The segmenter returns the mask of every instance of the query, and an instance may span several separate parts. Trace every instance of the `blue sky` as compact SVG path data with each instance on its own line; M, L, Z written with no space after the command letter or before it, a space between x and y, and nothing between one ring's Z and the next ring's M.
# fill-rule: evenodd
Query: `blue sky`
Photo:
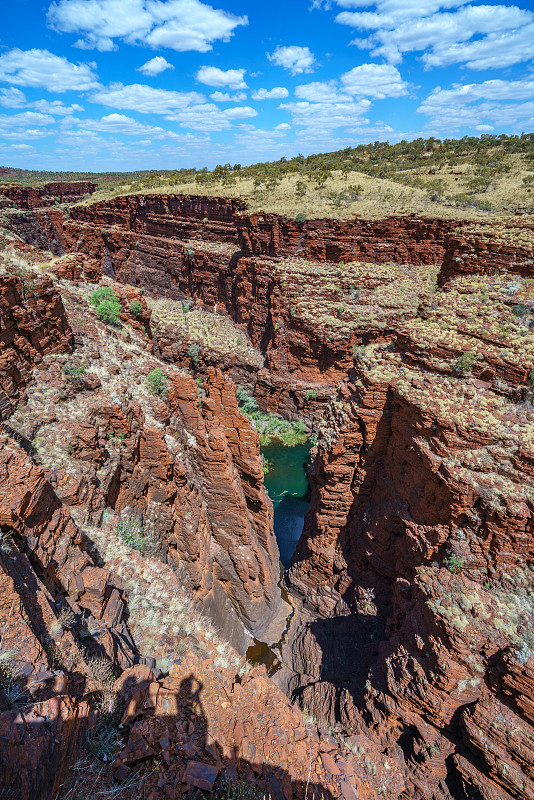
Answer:
M12 0L4 10L0 35L0 164L37 169L100 171L214 166L218 163L249 163L337 149L369 141L471 135L492 132L518 133L534 131L534 1L515 4L454 0L273 0L269 3L220 0L119 0Z

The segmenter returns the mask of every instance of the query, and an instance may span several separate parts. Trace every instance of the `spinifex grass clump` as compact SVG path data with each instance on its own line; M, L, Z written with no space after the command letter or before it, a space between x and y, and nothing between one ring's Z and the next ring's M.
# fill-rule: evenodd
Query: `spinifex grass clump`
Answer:
M98 315L106 324L117 324L120 316L121 308L119 299L115 294L111 287L103 286L94 291L89 301L90 304L95 307Z
M128 516L120 519L115 530L115 532L126 544L142 553L153 550L154 541L151 532L142 525L139 519L135 516Z

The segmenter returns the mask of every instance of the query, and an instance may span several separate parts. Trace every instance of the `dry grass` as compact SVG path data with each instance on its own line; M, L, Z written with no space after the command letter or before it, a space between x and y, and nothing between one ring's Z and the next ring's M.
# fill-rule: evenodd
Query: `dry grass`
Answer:
M152 312L151 322L158 329L158 333L184 340L188 343L196 343L219 356L230 354L237 355L240 363L246 363L261 369L264 360L261 354L251 343L247 333L236 326L228 316L215 313L194 305L193 301L180 302L167 299L155 299L147 297L147 303ZM190 306L191 310L185 310Z
M522 185L522 178L529 174L519 157L515 157L512 172L497 177L487 191L476 195L476 199L491 202L492 212L472 208L455 207L453 200L435 202L430 199L432 181L442 180L445 187L443 197L460 193L466 193L468 182L474 175L473 169L465 165L438 168L429 173L428 169L420 168L403 172L401 177L423 182L428 188L406 185L387 178L376 178L357 171L349 172L345 178L339 170L334 172L322 188L311 181L306 181L306 195L297 197L297 183L303 180L302 175L286 175L274 189L256 188L252 179L237 178L235 185L225 185L220 181L205 185L194 182L170 184L163 182L155 188L139 190L132 184L113 189L100 189L79 204L85 205L127 194L186 194L239 198L245 201L250 212L262 211L293 217L302 212L308 218L330 218L347 219L355 216L372 219L386 216L411 214L461 220L486 220L496 217L506 218L519 199L527 205L531 203L527 188ZM363 191L359 199L351 203L336 206L329 195L341 192L351 185L360 185Z

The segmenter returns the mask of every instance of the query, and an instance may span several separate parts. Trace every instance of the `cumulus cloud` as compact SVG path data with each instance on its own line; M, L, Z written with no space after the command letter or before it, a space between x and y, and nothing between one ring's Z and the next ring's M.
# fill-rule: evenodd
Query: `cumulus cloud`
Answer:
M282 99L287 98L289 94L288 90L284 87L274 87L273 89L269 90L261 88L252 92L252 99L259 101L269 99Z
M378 99L406 96L408 92L407 84L403 81L397 68L391 65L381 64L363 64L342 75L340 80L346 92L351 95L370 97Z
M205 102L205 97L197 92L182 92L160 89L140 84L123 85L119 82L92 94L89 99L93 102L111 107L136 111L144 113L166 114L176 109L184 108L192 104L197 104Z
M331 102L352 102L352 97L348 94L339 91L337 81L331 80L322 82L314 82L297 86L295 90L295 95L300 99L318 103Z
M156 56L137 68L137 70L148 76L155 76L168 69L174 69L174 66L161 56Z
M187 141L188 134L176 134L176 133L157 126L147 125L123 114L116 113L112 113L104 116L99 120L84 120L79 123L84 129L99 132L129 135L148 135L151 139L172 139L180 141Z
M55 122L54 117L50 115L31 111L27 111L16 114L8 115L0 115L0 138L17 141L24 139L39 139L51 134L46 128Z
M86 91L100 86L94 71L97 66L93 63L85 63L73 64L63 57L55 55L47 50L33 49L25 51L16 48L0 55L0 80L10 84L29 87L44 88L51 92Z
M210 99L216 102L241 102L246 99L247 95L245 92L237 92L233 94L230 94L226 92L222 92L217 90L210 95Z
M197 72L195 77L196 81L212 87L220 88L225 87L236 90L247 88L247 85L244 80L245 69L233 69L223 70L219 68L211 66L202 66Z
M307 46L303 47L294 45L290 46L282 46L278 45L272 54L267 54L270 61L275 65L280 66L289 71L294 75L312 72L316 62L315 57Z
M22 91L13 87L6 89L0 89L0 105L9 108L19 108L26 105L26 97Z
M378 0L372 3L355 0L338 0L338 5L344 8L357 8L373 5L376 11L343 11L336 16L336 22L370 34L365 38L355 39L352 43L361 48L370 49L373 56L383 57L391 63L399 63L404 53L423 51L422 60L427 68L461 63L473 69L502 68L534 57L534 13L511 5L473 5L464 0Z
M189 128L193 130L204 131L218 131L227 130L232 127L232 122L239 119L245 119L257 116L256 110L250 107L234 107L222 110L211 104L204 104L206 105L192 107L168 116L167 119L171 119L177 121L181 127Z
M303 126L310 130L316 129L329 130L367 122L362 115L368 112L371 105L370 101L365 99L358 102L330 103L291 102L279 105L281 109L285 109L291 113L295 125Z
M534 96L534 79L510 81L499 79L464 85L456 83L449 89L435 88L418 108L417 112L428 116L432 126L441 129L455 129L464 125L481 130L491 127L521 122L528 126L532 126L534 110L534 102L517 102L531 100Z
M129 44L142 44L156 49L167 48L180 52L191 51L206 52L212 49L212 43L218 40L228 41L237 27L248 24L247 16L238 16L195 0L90 0L61 0L51 5L47 16L49 24L57 31L83 35L75 44L80 48L108 51L116 48L115 40L120 39Z

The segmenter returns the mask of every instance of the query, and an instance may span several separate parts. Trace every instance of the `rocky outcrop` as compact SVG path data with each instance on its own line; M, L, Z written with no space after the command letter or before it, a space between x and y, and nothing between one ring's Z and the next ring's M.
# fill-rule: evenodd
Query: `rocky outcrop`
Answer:
M530 277L534 274L534 226L528 222L518 222L500 226L492 223L485 226L469 226L446 237L445 246L445 253L439 277L440 283L444 284L453 277L464 274L492 274L505 271Z
M28 210L66 203L73 203L88 195L93 194L98 185L91 182L77 182L73 183L63 182L47 183L41 187L10 185L0 185L0 207L11 205L19 209ZM2 204L2 197L11 202Z
M469 797L525 797L530 793L530 758L510 740L511 725L519 738L532 736L521 706L526 689L511 677L506 680L515 687L505 698L500 677L505 663L518 670L518 658L528 665L533 657L531 636L532 606L527 598L532 566L530 553L533 531L533 493L528 454L519 457L504 478L508 415L522 412L493 399L496 417L484 424L476 406L492 402L488 384L441 377L431 373L418 374L386 355L379 363L361 362L323 423L318 452L312 467L312 500L304 531L288 574L288 584L300 602L283 654L291 669L279 674L280 683L320 717L341 721L359 737L369 732L369 720L380 745L400 767L409 797L423 791L432 798L461 797L460 784ZM504 722L492 727L472 720L473 707L492 718L499 704Z
M278 215L258 213L249 216L241 214L236 220L242 254L275 257L296 256L318 262L363 261L378 263L388 263L432 264L440 262L443 256L445 236L458 224L447 220L429 219L414 217L391 217L381 220L367 220L361 219L347 220L322 219L299 222Z
M0 420L7 419L23 395L34 366L42 363L43 357L46 353L69 350L71 332L60 296L50 281L35 279L32 274L22 271L20 275L0 275Z

